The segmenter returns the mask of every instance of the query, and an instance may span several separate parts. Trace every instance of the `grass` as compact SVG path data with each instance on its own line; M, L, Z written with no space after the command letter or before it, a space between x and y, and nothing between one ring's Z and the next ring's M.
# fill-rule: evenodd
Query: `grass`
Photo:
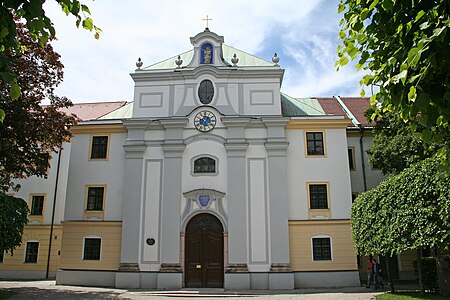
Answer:
M12 295L13 293L10 291L2 289L0 289L0 299L6 299Z
M440 294L430 294L428 293L423 296L420 295L420 292L398 292L400 293L391 294L393 293L388 293L382 294L376 297L377 300L405 300L426 299L450 299L450 297L442 297L438 295Z

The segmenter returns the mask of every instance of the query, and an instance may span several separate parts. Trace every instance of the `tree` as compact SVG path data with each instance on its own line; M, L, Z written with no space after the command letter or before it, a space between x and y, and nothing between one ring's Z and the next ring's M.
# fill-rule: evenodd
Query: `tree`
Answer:
M388 256L412 249L419 249L423 247L428 247L443 251L450 249L450 177L447 173L438 171L441 162L435 156L417 163L406 169L399 174L389 178L373 189L360 195L355 201L351 209L352 234L357 252L364 254L379 254ZM445 286L440 286L441 292L445 292Z
M17 189L21 187L12 181L18 178L25 178L33 175L45 177L48 169L52 153L60 147L64 141L68 141L71 135L68 127L76 123L76 117L67 115L59 111L60 108L71 106L71 101L64 97L58 97L55 93L55 88L63 81L63 66L57 53L53 51L52 46L48 43L42 47L32 38L30 32L19 22L16 30L20 43L26 47L23 53L11 51L5 53L11 63L10 68L17 76L17 83L23 87L21 95L18 99L13 101L4 98L0 98L0 107L3 107L6 113L6 117L0 125L0 191L6 191L10 188ZM0 90L3 94L10 86L0 81ZM41 100L50 99L50 106L41 106Z
M22 199L4 195L5 194L0 194L0 251L13 252L15 248L21 245L22 239L22 235L24 228L28 221L27 216L29 210L26 201Z
M0 77L3 86L8 86L8 89L2 89L0 96L2 101L10 101L19 98L21 91L21 86L17 80L16 75L11 67L11 63L10 59L11 55L19 55L23 50L23 45L18 37L18 33L16 30L16 22L20 22L24 23L31 38L36 41L42 47L47 44L48 39L55 36L55 29L50 19L46 15L43 6L45 0L3 0L0 4ZM66 15L73 15L76 19L76 27L81 26L90 31L95 31L95 38L99 39L99 33L101 29L94 25L93 21L90 17L90 12L88 7L77 0L56 0ZM0 123L5 117L5 111L3 106L0 106Z
M344 14L340 24L342 28L339 34L343 44L338 47L339 60L335 63L338 67L346 65L350 60L358 60L356 66L358 70L364 69L369 72L360 80L361 86L377 86L379 90L371 96L371 103L374 113L370 118L374 119L388 111L397 114L406 122L412 121L409 125L414 131L418 131L422 140L426 143L433 142L440 145L438 155L446 158L448 171L450 171L450 130L449 126L450 116L450 52L450 5L448 0L416 0L412 1L378 0L341 0L338 11Z
M369 155L369 160L371 164L376 166L386 175L398 174L406 168L411 166L416 163L433 156L443 145L430 142L427 145L421 138L419 133L411 131L410 126L406 123L397 115L391 112L384 112L382 118L377 118L374 129L374 135L371 147L366 151ZM366 117L372 115L373 109L370 109L365 113ZM421 127L418 123L416 126Z

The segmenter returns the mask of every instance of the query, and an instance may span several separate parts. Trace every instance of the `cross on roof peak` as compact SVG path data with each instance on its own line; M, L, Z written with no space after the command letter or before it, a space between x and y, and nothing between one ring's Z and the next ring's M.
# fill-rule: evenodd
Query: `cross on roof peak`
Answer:
M206 15L206 18L201 20L206 21L206 28L210 27L209 26L209 21L213 20L213 19L208 17L208 15Z

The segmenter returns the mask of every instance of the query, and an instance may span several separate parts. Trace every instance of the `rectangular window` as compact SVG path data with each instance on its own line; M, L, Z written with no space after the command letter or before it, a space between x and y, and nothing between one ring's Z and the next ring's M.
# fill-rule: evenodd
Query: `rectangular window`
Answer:
M106 159L107 157L108 137L109 136L93 136L92 139L92 145L90 158L93 159Z
M99 238L85 238L84 249L84 254L83 259L86 260L100 260L101 239Z
M104 189L104 187L88 187L88 191L87 202L86 210L100 211L103 210Z
M32 198L31 212L29 213L32 215L42 215L43 211L44 201L44 196L42 195L33 195Z
M355 170L355 157L354 148L348 148L348 153L349 165L349 169L351 170Z
M307 155L324 155L324 147L323 132L307 132L306 135L307 151Z
M316 261L331 260L331 245L330 238L314 238L312 239L313 245L313 260Z
M309 187L310 205L310 209L328 209L328 200L327 185L325 184L310 184Z
M37 263L39 246L39 242L27 242L26 248L25 263Z

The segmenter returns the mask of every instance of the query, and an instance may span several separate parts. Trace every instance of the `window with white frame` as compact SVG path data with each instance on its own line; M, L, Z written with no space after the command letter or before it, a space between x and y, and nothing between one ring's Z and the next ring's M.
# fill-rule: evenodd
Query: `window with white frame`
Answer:
M86 260L100 260L101 248L101 238L97 237L87 237L85 238L84 239L84 244L83 259Z
M329 237L314 237L312 238L313 260L316 261L325 261L332 260L331 251L331 238Z

